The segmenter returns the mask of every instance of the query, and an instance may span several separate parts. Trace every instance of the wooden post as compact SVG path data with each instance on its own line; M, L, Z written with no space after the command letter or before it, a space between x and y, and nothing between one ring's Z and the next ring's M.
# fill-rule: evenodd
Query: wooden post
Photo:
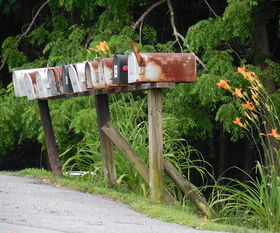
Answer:
M136 170L145 181L148 185L149 183L149 169L147 165L144 162L136 153L126 140L122 137L118 130L113 126L111 122L107 122L102 128L104 132L112 141L118 148L122 153L124 156ZM163 191L163 196L164 200L168 203L174 203L174 200L166 188Z
M47 100L38 100L38 104L44 132L45 136L45 140L47 148L48 155L51 168L51 169L55 176L60 177L64 176L63 175L61 168L61 166L58 154L58 150L56 145L55 138L52 125L49 109L48 102Z
M149 182L151 190L151 199L158 201L162 199L163 193L164 184L163 179L164 172L163 153L163 143L162 120L162 94L161 96L162 90L160 89L152 89L148 91L148 109L149 131L149 166L150 182Z
M108 98L107 94L102 94L104 95L97 95L95 96L96 108L98 124L101 152L103 164L104 178L109 187L113 187L115 186L117 182L117 178L115 165L114 154L114 146L111 140L104 133L101 128L110 120L110 115L108 102Z

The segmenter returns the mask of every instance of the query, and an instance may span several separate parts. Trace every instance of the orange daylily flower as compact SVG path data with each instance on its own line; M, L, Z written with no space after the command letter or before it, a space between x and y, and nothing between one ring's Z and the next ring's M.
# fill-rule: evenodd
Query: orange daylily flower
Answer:
M277 133L277 129L273 128L271 132L272 133L268 133L267 136L269 136L273 137L278 140L280 140L280 135Z
M229 90L230 88L230 87L227 83L231 81L228 80L221 80L217 83L217 87L218 85L221 89L222 88L226 90Z
M104 53L106 54L109 50L109 48L106 42L107 41L102 41L104 42L100 42L99 45L96 45L95 48L91 49L97 52L98 53Z
M255 108L252 103L251 101L247 101L246 104L242 104L242 107L251 111L253 111Z
M241 118L240 117L236 117L236 119L232 122L235 124L243 128L245 128L245 125L241 122Z
M244 77L246 74L246 69L245 65L242 67L238 67L237 69L237 73L239 73L243 75Z
M239 97L242 98L243 98L242 90L244 89L241 88L235 88L234 90L234 94Z

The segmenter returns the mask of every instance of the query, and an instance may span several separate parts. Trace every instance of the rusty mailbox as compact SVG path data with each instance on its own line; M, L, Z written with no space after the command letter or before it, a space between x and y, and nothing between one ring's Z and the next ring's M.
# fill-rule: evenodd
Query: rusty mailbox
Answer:
M48 68L48 70L47 75L50 87L51 95L52 96L56 96L62 94L62 67L60 66L56 66L58 67L54 67Z
M101 74L102 70L101 71L101 66L99 66L99 61L90 61L86 63L85 68L85 69L86 89L99 89L104 87L105 85L105 83Z
M69 93L73 93L73 88L69 75L68 69L69 65L63 65L62 68L62 86L63 94Z
M128 55L128 83L141 82L194 82L196 79L196 61L194 53L140 53L137 51Z
M127 55L123 55L115 54L113 60L113 84L127 84L128 82L128 57Z
M68 71L71 82L73 88L73 92L79 92L86 91L85 76L85 63L78 63L76 64L70 64L68 67Z
M12 79L14 87L15 95L16 97L20 97L27 96L25 83L24 76L25 74L34 72L44 69L42 68L38 68L36 69L31 69L19 70L13 71L12 75Z
M114 86L112 85L113 73L113 58L104 58L100 60L99 65L100 74L101 78L103 78L105 85L105 87Z

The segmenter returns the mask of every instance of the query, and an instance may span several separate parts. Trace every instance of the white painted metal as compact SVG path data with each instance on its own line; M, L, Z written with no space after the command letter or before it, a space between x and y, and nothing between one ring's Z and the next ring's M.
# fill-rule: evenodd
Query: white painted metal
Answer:
M93 67L92 62L87 62L85 66L85 72L86 84L88 89L92 89L97 88L97 89L102 88L106 85L105 84L102 77L102 71L101 67L98 62L95 67L97 68L95 68Z
M86 91L86 86L85 71L85 64L86 64L84 61L83 63L79 63L75 64L76 71L78 76L78 78L80 85L81 91Z
M37 85L38 93L39 98L47 98L51 96L52 96L50 88L50 86L48 78L48 68L46 68L40 71L36 71L36 81Z
M32 79L30 73L26 73L23 78L25 83L27 98L30 100L38 99L39 98L38 91L36 83L35 84L33 80L32 82ZM35 74L34 75L35 77Z
M138 64L136 57L134 53L130 53L128 56L128 83L132 83L137 82L137 80L139 76L140 70L140 66Z

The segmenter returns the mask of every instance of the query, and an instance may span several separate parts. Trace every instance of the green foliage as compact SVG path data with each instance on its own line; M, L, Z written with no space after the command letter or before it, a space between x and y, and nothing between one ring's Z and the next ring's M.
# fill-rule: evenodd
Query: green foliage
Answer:
M36 139L40 125L38 121L38 114L37 109L34 104L34 102L27 101L26 99L22 98L21 99L15 98L13 91L13 86L9 85L7 89L0 89L0 130L0 154L5 154L24 139Z
M253 177L238 168L237 171L244 173L249 179L249 181L245 183L235 179L227 178L222 178L218 180L216 185L214 185L213 197L211 205L213 208L217 208L219 214L218 219L227 221L228 222L243 222L246 226L255 227L261 229L268 229L278 233L280 229L280 214L279 210L280 206L280 180L276 172L274 167L265 167L258 162L256 166L256 171L260 178ZM217 185L223 180L230 184L225 186Z
M26 61L27 63L27 58L24 54L24 53L19 50L18 47L18 37L8 37L3 41L2 46L2 52L3 50L1 57L2 57L2 61L3 63L6 59L10 68L12 68L23 65Z

